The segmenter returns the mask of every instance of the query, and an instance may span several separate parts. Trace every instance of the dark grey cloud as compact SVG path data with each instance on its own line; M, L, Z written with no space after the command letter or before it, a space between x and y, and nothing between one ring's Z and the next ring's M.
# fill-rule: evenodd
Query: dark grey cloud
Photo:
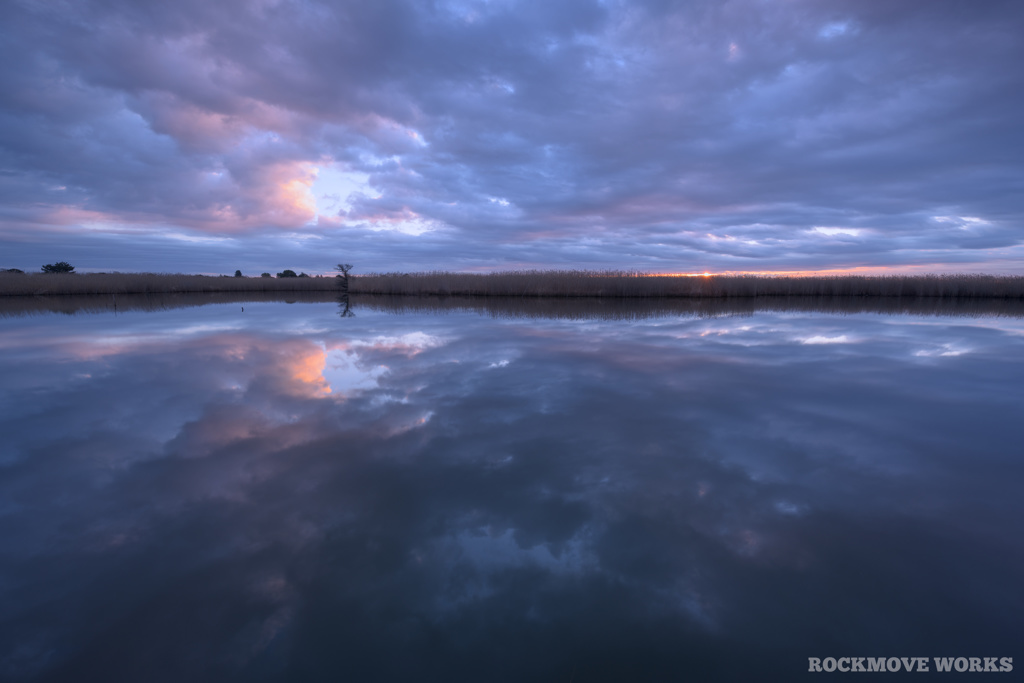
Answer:
M880 9L859 3L655 2L576 0L569 2L290 2L12 2L3 7L3 98L0 110L0 229L12 267L64 242L84 268L111 269L108 262L78 245L117 235L110 261L144 250L166 270L200 270L205 247L163 255L154 246L168 235L223 235L239 257L256 262L263 250L294 257L306 271L330 267L321 247L310 250L295 235L313 236L371 269L621 265L659 270L929 266L1019 271L1022 180L1020 119L1024 112L1019 33L1024 21L1019 3L995 2L968 9L960 3L893 2ZM825 235L814 228L847 230Z

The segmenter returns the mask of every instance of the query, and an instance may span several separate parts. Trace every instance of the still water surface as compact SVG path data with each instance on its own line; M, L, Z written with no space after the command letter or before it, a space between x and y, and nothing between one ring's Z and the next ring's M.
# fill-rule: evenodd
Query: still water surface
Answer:
M209 681L500 681L787 680L805 677L809 656L1019 656L1024 611L1024 496L1024 319L1019 311L885 314L868 310L815 310L815 305L692 312L495 304L496 308L353 301L350 318L336 302L247 301L185 308L0 313L0 680Z

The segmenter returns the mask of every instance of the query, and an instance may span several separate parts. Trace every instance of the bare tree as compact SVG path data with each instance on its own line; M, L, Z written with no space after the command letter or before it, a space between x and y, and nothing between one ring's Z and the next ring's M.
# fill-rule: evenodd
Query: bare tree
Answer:
M345 294L347 294L349 290L349 272L355 267L351 264L347 264L341 263L336 265L335 269L339 271L340 274L336 276L339 280L340 289Z

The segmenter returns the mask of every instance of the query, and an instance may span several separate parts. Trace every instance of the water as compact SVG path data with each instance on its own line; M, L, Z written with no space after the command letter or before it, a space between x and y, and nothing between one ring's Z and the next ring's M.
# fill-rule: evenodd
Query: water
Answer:
M63 681L473 681L788 680L808 675L808 657L1018 656L1022 618L1024 319L1012 306L878 313L870 305L807 304L676 310L683 304L573 303L353 302L350 318L336 302L239 301L180 308L196 301L122 301L119 308L68 304L12 305L0 322L0 679Z

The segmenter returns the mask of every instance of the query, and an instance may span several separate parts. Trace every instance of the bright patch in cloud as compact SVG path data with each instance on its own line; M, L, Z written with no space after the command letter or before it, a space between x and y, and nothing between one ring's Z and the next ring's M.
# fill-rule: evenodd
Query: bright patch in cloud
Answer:
M862 233L861 229L833 227L814 227L813 232L828 236L844 235L849 236L858 236Z
M840 21L827 24L821 28L818 35L825 39L832 39L846 34L852 31L852 28L849 22Z
M372 231L391 231L416 236L441 229L444 225L437 221L427 219L408 209L404 209L400 211L388 214L369 217L368 226Z
M935 222L953 225L963 230L968 230L972 228L991 225L989 221L977 217L965 216L940 215L931 217Z
M833 337L829 337L818 335L802 340L802 344L812 345L825 344L839 344L850 343L851 340L845 335L841 335Z
M309 178L297 178L284 183L281 188L281 195L285 202L297 211L305 213L314 213L316 210L316 201L311 192L312 182Z
M310 188L315 202L315 207L317 215L335 216L342 212L348 212L352 207L348 197L354 194L360 194L376 198L380 195L370 187L368 174L360 172L343 170L334 164L321 164L314 168L316 175Z

